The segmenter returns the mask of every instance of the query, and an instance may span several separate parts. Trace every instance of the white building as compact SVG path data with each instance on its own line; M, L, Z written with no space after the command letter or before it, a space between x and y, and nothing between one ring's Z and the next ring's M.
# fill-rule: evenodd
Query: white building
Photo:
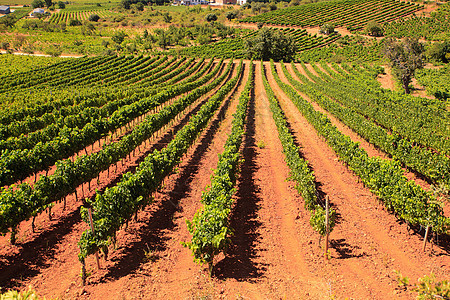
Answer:
M31 16L35 17L39 15L39 14L43 15L45 12L45 10L41 8L37 8L35 9L31 12Z
M4 5L0 6L0 14L1 14L5 15L10 13L11 11L10 12L10 7L8 6L2 6Z

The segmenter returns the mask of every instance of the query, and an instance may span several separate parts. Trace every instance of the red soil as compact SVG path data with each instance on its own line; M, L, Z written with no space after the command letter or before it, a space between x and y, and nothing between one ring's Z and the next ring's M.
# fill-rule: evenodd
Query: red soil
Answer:
M426 253L422 252L422 238L420 234L408 231L407 226L385 210L373 194L358 181L357 177L342 164L334 153L278 87L271 74L269 66L265 64L270 83L279 99L303 156L307 159L315 174L320 194L329 196L333 206L339 214L337 224L331 235L331 260L324 259L318 235L309 224L310 213L304 209L302 199L288 180L289 174L263 85L259 63L256 63L255 97L250 104L242 150L243 160L231 220L235 232L232 238L233 243L225 255L218 255L212 279L205 267L195 264L189 250L179 243L190 239L185 222L201 207L200 201L201 193L210 182L211 171L216 165L231 127L232 115L236 108L237 98L248 76L248 61L241 84L233 97L227 100L183 160L177 171L166 180L164 187L156 196L154 202L138 215L138 220L119 232L117 250L112 250L108 261L101 260L101 270L97 270L94 257L87 258L88 286L81 287L80 268L77 243L81 233L89 226L80 220L78 209L81 205L68 196L68 208L63 213L61 203L54 206L54 221L46 221L46 215L38 216L38 233L31 235L28 221L21 226L17 246L7 246L6 238L0 239L0 269L0 286L24 289L31 284L42 296L69 299L182 299L186 298L255 299L328 299L334 296L338 298L371 299L413 298L415 294L398 288L393 270L398 270L415 284L420 276L434 272L440 280L450 276L449 242L441 241L440 246L428 246ZM162 137L156 138L138 154L120 164L117 173L108 178L105 171L100 178L100 186L93 181L89 195L115 183L125 171L134 169L147 153L166 144L188 116L169 126ZM358 136L333 119L340 130L357 140ZM361 144L373 155L381 155L369 145ZM192 110L200 105L201 99Z

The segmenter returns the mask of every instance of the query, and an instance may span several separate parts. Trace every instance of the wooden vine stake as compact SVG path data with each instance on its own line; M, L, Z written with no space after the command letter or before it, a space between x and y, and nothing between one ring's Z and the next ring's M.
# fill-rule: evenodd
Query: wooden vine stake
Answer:
M85 286L86 284L86 270L85 261L84 257L81 261L82 267L82 285Z
M427 241L429 232L430 225L428 224L426 228L424 239L423 244L423 250L425 253L426 245Z
M93 235L94 233L94 228L93 223L92 212L91 208L88 208L89 220L90 225ZM97 251L95 254L98 270L100 270L100 263L98 253Z
M325 248L325 256L328 260L328 256L329 238L329 198L327 194L326 199L326 210L325 221L326 231Z

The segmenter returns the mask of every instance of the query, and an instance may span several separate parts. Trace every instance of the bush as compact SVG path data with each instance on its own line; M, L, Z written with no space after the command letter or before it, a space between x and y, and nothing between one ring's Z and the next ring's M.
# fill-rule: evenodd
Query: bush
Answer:
M434 43L427 49L426 54L427 59L432 60L439 62L448 63L450 60L450 44L449 40L441 43Z
M70 19L69 22L69 26L80 26L83 24L77 19Z
M57 4L59 9L65 9L66 5L63 1L59 1Z
M334 26L330 24L325 24L320 27L319 33L323 34L328 35L332 33L334 33Z
M214 14L210 14L206 15L206 21L209 22L213 22L217 20L217 16Z
M383 29L382 28L377 22L373 21L372 21L368 23L365 29L365 31L368 35L376 37L380 37L384 35Z
M237 17L237 13L234 11L229 11L228 13L227 11L226 17L230 22L231 20L236 18Z
M117 32L113 35L111 39L115 42L115 43L120 45L124 40L127 35L126 33L122 31L119 31Z
M93 14L89 16L88 20L92 22L98 22L98 21L100 18L101 17L96 14Z

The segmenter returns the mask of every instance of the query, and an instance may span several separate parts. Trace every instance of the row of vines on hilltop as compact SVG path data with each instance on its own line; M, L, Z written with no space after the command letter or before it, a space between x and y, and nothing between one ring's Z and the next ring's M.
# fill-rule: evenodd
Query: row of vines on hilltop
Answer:
M253 37L257 34L257 30L245 30L235 37L223 39L213 43L185 48L178 50L171 50L170 54L177 54L200 57L212 57L210 56L226 58L246 58L248 54L245 49L245 40ZM296 52L300 53L311 49L323 47L337 40L341 35L336 32L327 36L314 34L315 35L308 34L305 29L283 28L282 29L276 28L272 28L272 30L279 31L285 35L291 37L294 41L296 45Z
M303 27L316 26L322 26L323 24L330 23L336 26L344 27L353 32L362 30L368 22L373 21L380 23L385 23L405 15L410 14L423 8L421 5L408 2L404 2L392 0L372 0L368 1L358 0L349 0L345 1L340 1L324 2L291 7L273 11L259 15L242 19L241 22L262 22L267 24L297 26Z

